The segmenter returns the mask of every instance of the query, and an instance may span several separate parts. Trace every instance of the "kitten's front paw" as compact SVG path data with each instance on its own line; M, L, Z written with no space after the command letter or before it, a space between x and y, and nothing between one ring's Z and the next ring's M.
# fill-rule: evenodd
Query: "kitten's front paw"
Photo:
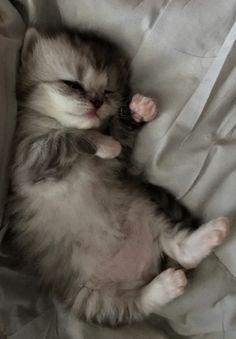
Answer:
M132 112L132 116L135 121L137 122L141 122L142 121L147 122L153 120L157 115L157 108L155 102L150 98L139 94L135 94L133 97L129 106Z
M106 136L101 142L97 149L96 155L101 158L106 159L112 159L116 157L120 154L122 148L120 143L113 138L109 136Z

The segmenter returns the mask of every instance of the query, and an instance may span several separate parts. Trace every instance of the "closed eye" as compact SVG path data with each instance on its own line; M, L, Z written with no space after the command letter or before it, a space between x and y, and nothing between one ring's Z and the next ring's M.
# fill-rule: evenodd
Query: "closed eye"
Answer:
M65 80L63 80L61 81L69 87L73 89L78 90L84 92L84 88L83 87L79 82L75 81Z
M104 92L104 94L113 94L117 91L115 90L110 90L106 89Z

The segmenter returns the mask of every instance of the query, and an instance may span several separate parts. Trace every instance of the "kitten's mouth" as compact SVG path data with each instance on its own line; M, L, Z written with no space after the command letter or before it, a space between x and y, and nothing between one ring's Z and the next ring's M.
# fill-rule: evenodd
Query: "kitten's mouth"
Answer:
M92 110L90 111L89 111L85 113L86 117L90 118L91 119L96 117L97 118L98 118L97 111L96 110Z

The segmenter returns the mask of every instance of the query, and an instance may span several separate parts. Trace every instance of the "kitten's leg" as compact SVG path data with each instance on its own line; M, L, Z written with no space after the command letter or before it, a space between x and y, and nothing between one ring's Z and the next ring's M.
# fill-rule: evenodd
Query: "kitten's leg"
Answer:
M58 177L66 174L67 170L71 168L81 154L88 154L95 155L104 159L111 159L119 155L121 151L121 147L120 143L110 136L107 136L95 131L80 131L79 129L72 129L50 131L49 133L34 140L28 146L24 148L25 152L22 156L26 165L28 167L30 176L35 183L48 177Z
M111 119L109 129L110 133L114 138L120 142L123 148L123 154L126 158L130 156L138 133L143 125L143 122L147 122L153 120L157 114L157 110L155 102L150 98L137 94L132 97L131 103L130 101L129 105L122 106L118 115L116 115Z
M168 219L174 226L180 224L186 229L193 231L199 228L202 223L200 219L195 216L178 200L176 198L173 194L166 189L160 186L154 185L148 182L144 182L144 186L147 192L147 196L157 205L159 210L165 214Z
M132 291L133 290L118 290L112 289L105 286L101 290L97 289L91 289L88 287L81 288L78 294L73 301L73 305L71 305L71 309L74 314L88 321L93 321L97 323L113 325L124 324L142 320L154 312L158 312L163 306L184 293L184 289L187 283L186 276L182 270L167 269L160 274L148 284L140 289Z
M161 235L160 240L162 247L164 252L172 258L179 262L182 266L188 269L194 268L218 246L222 243L228 234L229 230L229 219L222 217L211 220L210 222L209 222L199 227L198 229L191 233L188 229L180 230L173 236L173 232L165 232Z
M168 303L174 299L180 296L184 293L185 286L187 285L187 280L185 275L182 270L175 270L171 268L164 271L160 274L152 281L146 286L142 289L140 299L141 308L147 316L153 312L157 311L164 305Z

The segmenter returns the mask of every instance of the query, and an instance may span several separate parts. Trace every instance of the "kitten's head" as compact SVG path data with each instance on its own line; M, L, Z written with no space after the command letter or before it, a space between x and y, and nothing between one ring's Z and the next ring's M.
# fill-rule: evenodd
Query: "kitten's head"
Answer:
M48 116L52 117L58 121L64 126L82 128L82 129L99 127L110 115L115 114L122 103L123 98L128 94L129 80L129 66L126 58L117 46L108 41L91 33L64 32L51 35L43 35L33 28L30 28L26 33L21 56L21 68L18 86L18 97L19 101L23 107L28 107Z

